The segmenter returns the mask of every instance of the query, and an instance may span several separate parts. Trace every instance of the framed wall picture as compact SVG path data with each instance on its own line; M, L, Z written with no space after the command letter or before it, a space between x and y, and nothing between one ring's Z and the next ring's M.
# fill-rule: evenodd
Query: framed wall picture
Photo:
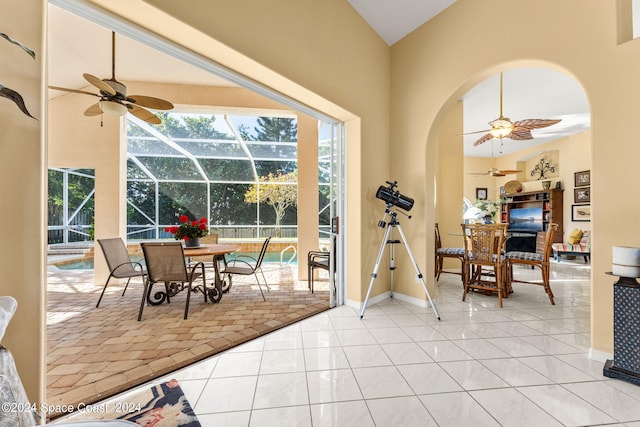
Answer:
M487 188L476 188L476 199L481 200L487 200L488 191Z
M583 187L579 188L575 188L574 191L574 203L578 204L583 203L590 203L590 187Z
M582 171L574 173L574 187L581 187L590 186L590 170L586 170L588 171Z
M572 221L577 221L590 222L590 205L572 205Z

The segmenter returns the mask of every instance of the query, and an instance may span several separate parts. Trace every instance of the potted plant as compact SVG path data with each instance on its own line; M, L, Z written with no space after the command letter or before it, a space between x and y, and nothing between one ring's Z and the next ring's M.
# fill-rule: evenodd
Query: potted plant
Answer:
M0 96L7 98L13 101L23 113L29 117L34 118L29 112L26 107L23 99L21 95L16 91L9 88L5 86L0 82ZM13 39L4 33L0 33L0 37L1 37L13 44L18 46L21 48L35 60L35 52L21 43Z
M482 215L485 223L494 223L496 214L500 211L500 206L503 200L499 200L495 202L490 200L477 200L474 206L481 211L480 215Z
M207 219L203 217L199 220L189 220L188 215L181 215L179 218L180 225L167 227L164 230L173 234L176 240L184 240L185 244L185 247L199 247L199 238L207 235L208 233Z

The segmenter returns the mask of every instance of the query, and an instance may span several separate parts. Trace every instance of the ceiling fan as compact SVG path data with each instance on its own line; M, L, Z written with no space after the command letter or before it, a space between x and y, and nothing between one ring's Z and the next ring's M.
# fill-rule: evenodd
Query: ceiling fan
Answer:
M493 167L487 170L487 172L475 173L469 173L470 175L483 176L501 177L510 174L515 174L521 172L521 170L503 170Z
M507 138L515 140L528 140L533 139L531 132L532 129L538 129L554 125L561 121L561 119L524 119L513 122L508 118L503 116L503 74L501 71L500 78L499 118L487 123L492 127L489 129L466 133L465 135L488 132L472 144L476 146L495 138L500 139Z
M100 100L86 109L84 113L85 116L94 116L106 113L118 115L122 116L128 112L146 122L153 124L161 124L161 119L157 115L146 109L161 110L170 110L174 108L171 102L158 98L140 95L135 95L127 96L127 86L115 79L115 32L112 32L112 77L109 79L101 79L88 73L83 73L83 77L91 84L99 90L99 94L81 90L71 89L54 86L49 86L50 89L58 90L75 93L86 94L100 98Z
M469 173L470 175L483 176L500 177L505 176L509 174L515 174L521 172L521 170L502 170L495 167L490 167L487 172L473 173ZM493 154L493 142L491 147L492 151L492 158L495 161Z

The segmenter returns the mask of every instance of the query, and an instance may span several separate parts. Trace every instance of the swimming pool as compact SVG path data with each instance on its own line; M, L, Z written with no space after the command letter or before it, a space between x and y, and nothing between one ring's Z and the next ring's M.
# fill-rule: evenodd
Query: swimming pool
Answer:
M52 264L59 269L64 270L81 270L94 269L94 257L89 257L76 260L65 261ZM263 263L280 263L280 253L276 252L266 252ZM297 265L297 255L287 252L282 256L282 262ZM243 255L251 256L255 259L259 254L256 252L239 252L230 255L227 259L232 261L236 256ZM132 255L131 258L133 262L144 262L144 258L140 255ZM291 261L290 259L293 254L293 258Z

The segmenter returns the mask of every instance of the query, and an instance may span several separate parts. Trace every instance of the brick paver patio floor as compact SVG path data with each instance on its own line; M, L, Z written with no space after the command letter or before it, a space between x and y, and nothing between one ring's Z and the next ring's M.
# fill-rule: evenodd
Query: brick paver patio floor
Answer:
M108 287L99 308L95 307L102 287L94 284L93 270L49 270L48 280L47 335L47 403L51 405L66 404L91 403L135 386L274 330L327 309L329 301L326 282L317 282L320 286L313 295L308 291L307 282L296 281L296 266L269 264L264 267L271 289L264 302L252 277L234 277L233 287L218 304L204 303L202 294L194 293L191 298L188 319L182 320L186 294L182 292L171 299L171 303L145 307L141 322L136 321L142 290L141 282L131 282L124 297L120 295L125 285L114 284Z

